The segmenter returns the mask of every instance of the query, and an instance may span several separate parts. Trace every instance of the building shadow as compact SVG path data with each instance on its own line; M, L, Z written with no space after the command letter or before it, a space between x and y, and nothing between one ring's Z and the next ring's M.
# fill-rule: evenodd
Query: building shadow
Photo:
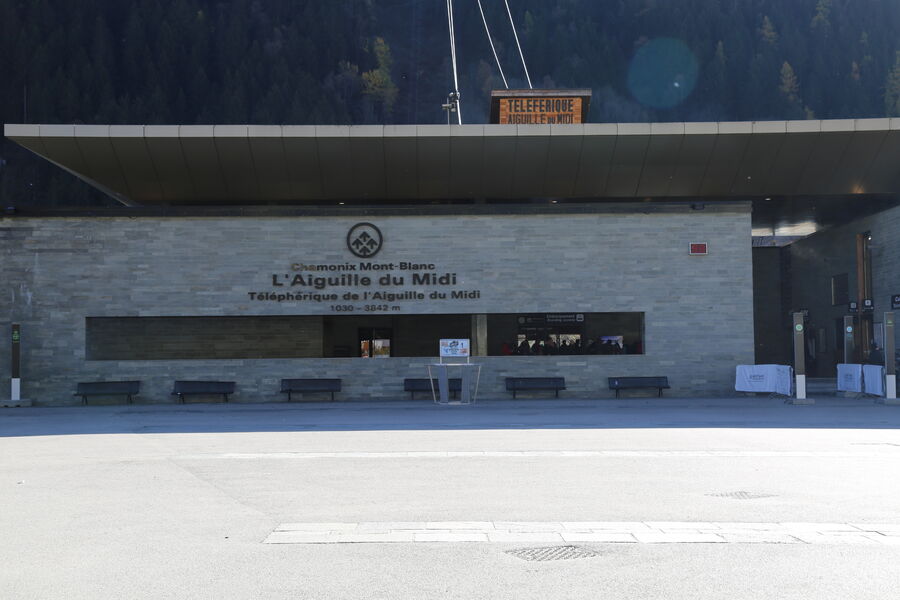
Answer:
M155 404L0 409L0 438L67 435L118 434L359 431L402 431L604 429L900 429L900 407L877 404L870 397L852 398L830 397L818 398L812 406L793 406L776 397L740 397L720 399L644 398L586 400L558 400L530 399L485 401L472 405L436 405L430 401L308 403L304 402L255 404L219 403Z

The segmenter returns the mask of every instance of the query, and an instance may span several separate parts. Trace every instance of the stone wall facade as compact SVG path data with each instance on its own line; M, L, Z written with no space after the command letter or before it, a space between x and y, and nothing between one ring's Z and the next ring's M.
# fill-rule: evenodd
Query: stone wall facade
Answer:
M347 305L358 315L374 305L374 314L442 314L644 312L644 354L619 356L478 357L483 366L480 397L506 398L503 376L563 375L569 388L562 396L573 398L609 397L606 376L668 375L674 395L719 395L733 392L734 365L754 362L750 207L746 203L724 203L696 211L685 205L653 205L652 210L599 208L576 214L480 214L393 216L360 213L333 217L9 217L0 219L0 332L0 382L9 382L9 324L22 323L23 397L45 406L77 403L72 394L77 381L140 379L143 402L169 402L174 379L226 379L238 381L237 401L256 402L278 400L278 380L283 377L341 377L344 381L343 400L403 400L402 378L425 376L426 358L299 358L168 360L89 360L85 319L96 317L267 316L337 315ZM347 233L361 221L376 225L384 238L379 253L366 259L352 255ZM297 283L296 277L309 284L309 276L369 276L369 286L352 279L315 286ZM708 256L688 256L691 242L708 242ZM349 271L307 271L304 265L337 269L344 264ZM300 294L333 294L337 299L311 299ZM378 291L395 295L392 299L372 299ZM8 397L9 385L0 385L0 397ZM384 268L361 270L364 263Z

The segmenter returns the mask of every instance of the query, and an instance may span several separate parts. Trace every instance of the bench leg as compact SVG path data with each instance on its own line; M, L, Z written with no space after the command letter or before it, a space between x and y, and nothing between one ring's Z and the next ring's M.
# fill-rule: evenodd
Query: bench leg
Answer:
M182 394L178 394L179 400L181 404L184 404L185 402L184 395Z
M662 394L663 388L659 388L658 393L658 397L662 397Z
M334 391L332 391L331 394L331 401L334 402Z
M558 398L558 395L559 389L556 389L555 392L555 397Z
M615 396L617 400L619 398L619 394L620 390L617 388L617 389L615 390L616 394Z
M228 394L223 394L225 403L228 403Z

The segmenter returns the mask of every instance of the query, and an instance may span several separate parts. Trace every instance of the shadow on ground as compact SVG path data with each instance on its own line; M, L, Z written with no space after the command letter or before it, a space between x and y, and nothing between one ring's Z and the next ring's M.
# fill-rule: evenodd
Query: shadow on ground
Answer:
M716 399L643 398L608 400L527 400L482 402L474 405L439 406L427 401L366 403L362 402L241 404L131 405L19 408L0 409L0 437L56 435L231 432L535 429L752 428L848 429L900 429L900 407L877 404L870 398L821 398L812 406L792 406L777 398L741 398Z

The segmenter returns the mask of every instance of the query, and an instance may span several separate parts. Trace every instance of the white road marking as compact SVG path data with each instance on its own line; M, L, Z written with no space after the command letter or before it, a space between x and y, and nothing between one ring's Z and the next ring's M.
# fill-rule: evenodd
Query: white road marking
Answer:
M445 459L450 458L594 458L739 458L865 458L900 459L900 451L868 452L806 451L709 450L705 451L606 450L550 450L536 451L418 451L396 452L283 452L196 454L179 456L183 459L392 459L415 458Z
M711 522L514 522L460 521L430 522L286 523L278 526L263 542L269 544L412 543L450 543L471 542L494 543L562 543L566 542L651 544L668 543L746 543L836 545L856 544L900 546L900 524L820 523L775 522L771 523Z

